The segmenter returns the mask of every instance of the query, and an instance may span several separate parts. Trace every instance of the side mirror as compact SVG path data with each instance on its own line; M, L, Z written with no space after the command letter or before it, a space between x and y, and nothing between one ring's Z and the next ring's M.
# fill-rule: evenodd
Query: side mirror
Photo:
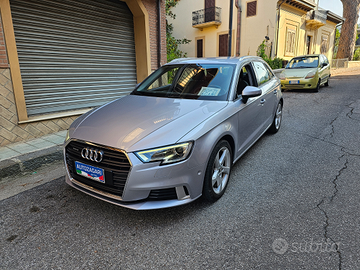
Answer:
M323 68L327 66L327 63L322 63L321 67Z
M249 98L260 96L262 94L262 90L256 87L251 86L246 86L242 92L242 97L245 103L246 103Z

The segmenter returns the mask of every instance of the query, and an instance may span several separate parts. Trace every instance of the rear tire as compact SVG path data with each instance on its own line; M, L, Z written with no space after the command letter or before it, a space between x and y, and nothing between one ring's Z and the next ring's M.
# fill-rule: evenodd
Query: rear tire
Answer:
M232 161L232 151L230 145L226 140L221 140L215 147L210 157L206 170L204 179L203 192L203 196L206 200L210 202L214 202L218 200L224 193L228 183L230 176Z
M329 82L330 76L329 76L325 84L324 84L327 88L329 86Z
M281 101L280 101L277 106L275 114L272 125L270 126L269 131L270 133L274 134L278 132L280 128L282 120L282 111L283 105Z

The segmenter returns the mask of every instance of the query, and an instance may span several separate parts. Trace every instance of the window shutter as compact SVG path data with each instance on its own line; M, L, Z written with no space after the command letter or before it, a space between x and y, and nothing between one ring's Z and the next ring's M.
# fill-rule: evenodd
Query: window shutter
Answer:
M247 5L247 17L254 16L256 15L257 9L257 1L251 1L253 2L248 2Z

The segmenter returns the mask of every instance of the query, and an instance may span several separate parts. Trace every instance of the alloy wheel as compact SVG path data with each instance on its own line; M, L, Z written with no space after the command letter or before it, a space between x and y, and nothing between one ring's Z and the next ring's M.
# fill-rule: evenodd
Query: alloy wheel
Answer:
M228 148L224 146L217 152L213 165L212 176L212 187L213 191L217 194L220 194L226 186L230 175L231 159L230 152Z

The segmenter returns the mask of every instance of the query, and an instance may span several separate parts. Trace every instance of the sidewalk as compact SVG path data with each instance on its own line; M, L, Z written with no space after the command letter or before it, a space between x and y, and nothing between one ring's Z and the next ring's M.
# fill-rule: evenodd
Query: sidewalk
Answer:
M18 174L25 171L35 170L45 164L51 163L63 159L62 147L67 131L65 130L28 141L10 144L0 148L0 180L5 177Z

